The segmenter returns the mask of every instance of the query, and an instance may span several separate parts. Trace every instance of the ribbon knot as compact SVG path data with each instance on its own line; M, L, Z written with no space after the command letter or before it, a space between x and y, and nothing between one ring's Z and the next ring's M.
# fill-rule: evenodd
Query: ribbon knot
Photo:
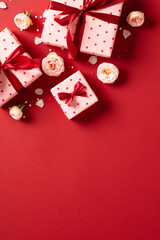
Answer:
M25 51L22 46L19 46L7 57L4 63L1 63L0 61L0 69L3 68L3 70L10 82L16 91L19 92L23 87L22 83L19 80L10 70L13 69L19 69L30 70L34 68L40 67L41 61L41 59L32 59L27 56L24 56Z
M99 9L111 6L118 3L126 1L127 0L83 0L83 8L79 9L51 0L49 8L53 10L61 11L61 13L57 15L54 19L56 22L62 26L68 26L67 35L67 45L72 58L74 59L77 55L79 51L81 44L82 39L85 25L85 16L88 15L95 17L106 22L109 22L114 24L118 24L119 20L119 16L107 14L108 13L103 13L95 12L95 10L99 10ZM78 16L78 21L76 27L75 35L74 39L72 38L71 31L71 26L73 22Z
M65 100L66 98L66 102L65 103L70 107L74 97L75 96L87 97L86 91L83 90L86 88L79 80L75 85L74 88L73 92L69 93L65 92L62 92L58 93L58 96L60 100Z

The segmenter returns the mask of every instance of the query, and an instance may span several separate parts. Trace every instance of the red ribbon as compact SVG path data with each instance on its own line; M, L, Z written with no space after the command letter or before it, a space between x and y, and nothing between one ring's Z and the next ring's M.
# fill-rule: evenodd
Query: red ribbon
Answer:
M80 48L84 30L85 22L85 16L88 15L92 16L109 23L118 24L119 20L119 16L103 13L94 12L90 12L92 11L111 6L118 3L126 1L127 0L83 0L83 7L82 9L78 9L64 4L52 1L50 2L50 6L49 8L53 10L62 11L62 12L55 17L54 20L62 26L64 26L68 25L67 36L67 45L70 53L73 59L77 56L78 53ZM76 28L75 36L74 40L72 39L71 32L71 27L73 20L78 17L78 22Z
M66 102L65 103L70 107L73 100L74 96L78 96L87 97L87 95L85 91L84 90L86 87L79 81L75 84L73 92L69 93L64 92L58 93L58 96L60 100L65 100L66 98Z
M23 87L22 83L19 80L10 70L11 69L19 69L30 70L34 68L40 67L41 61L41 59L32 59L26 56L21 55L26 52L25 51L22 46L19 46L9 55L4 63L0 63L0 70L2 67L7 77L14 88L18 93Z

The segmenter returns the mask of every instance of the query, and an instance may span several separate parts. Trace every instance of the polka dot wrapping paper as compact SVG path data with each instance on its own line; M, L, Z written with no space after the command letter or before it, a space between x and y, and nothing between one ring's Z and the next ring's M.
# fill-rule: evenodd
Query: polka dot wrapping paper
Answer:
M98 101L98 99L93 91L87 82L85 78L80 71L78 71L72 75L56 86L51 89L51 93L52 93L55 99L58 103L62 109L64 113L68 119L72 119L73 118L91 106ZM74 87L78 81L82 83L85 87L85 91L87 95L87 97L78 96L74 96L70 107L65 102L65 100L60 100L58 96L58 93L64 92L69 93L73 92L74 88Z
M108 58L111 57L114 44L118 27L119 25L106 22L90 15L86 15L85 21L85 25L81 44L80 48L80 52L99 56ZM42 42L49 45L60 47L67 48L66 38L68 27L66 26L62 26L54 21L54 17L62 12L49 9L44 12L43 16L45 19L44 28L42 34ZM104 13L120 17L122 10L123 2L101 9L91 12ZM72 0L68 1L60 0L55 1L80 9L83 7L83 0ZM75 19L71 27L71 32L73 39L74 37L77 21L77 19Z
M21 44L16 37L9 29L5 28L1 33L0 31L0 62L3 64L8 56L18 47L22 45ZM18 94L17 92L12 85L2 69L0 71L0 107L10 100L11 99ZM10 71L16 76L23 86L25 88L33 82L39 77L43 74L39 68L33 68L35 69L27 70L18 70L14 69ZM23 55L30 57L30 56L26 51Z

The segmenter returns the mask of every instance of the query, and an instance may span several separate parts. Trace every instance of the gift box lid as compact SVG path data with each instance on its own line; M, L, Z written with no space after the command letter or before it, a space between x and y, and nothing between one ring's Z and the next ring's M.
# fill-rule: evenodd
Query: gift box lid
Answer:
M80 113L88 108L98 101L98 99L93 91L87 82L85 78L80 71L77 71L77 72L70 76L66 79L60 83L56 86L51 89L51 92L58 103L62 109L64 113L68 118L69 119L71 119L76 116ZM77 82L81 82L85 87L85 89L84 89L87 95L87 97L78 96L74 96L71 106L68 106L65 102L65 100L60 100L58 96L58 93L63 92L69 93L73 92L75 86Z

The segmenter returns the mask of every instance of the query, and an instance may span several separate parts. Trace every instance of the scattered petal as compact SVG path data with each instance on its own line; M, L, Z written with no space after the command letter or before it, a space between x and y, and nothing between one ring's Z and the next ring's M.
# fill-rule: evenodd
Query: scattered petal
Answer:
M38 87L35 91L35 94L40 95L44 94L43 93L43 89L39 88Z
M7 7L7 6L4 2L0 2L0 8L2 9L6 9Z
M98 59L97 56L91 56L88 61L93 65L96 64Z
M36 103L37 106L41 108L45 107L44 106L44 102L43 99L39 99Z
M126 40L131 34L131 32L127 30L123 30L123 35Z
M121 26L119 29L120 30L122 30Z
M34 41L36 46L37 45L38 45L42 43L42 42L41 38L37 37L35 37Z

